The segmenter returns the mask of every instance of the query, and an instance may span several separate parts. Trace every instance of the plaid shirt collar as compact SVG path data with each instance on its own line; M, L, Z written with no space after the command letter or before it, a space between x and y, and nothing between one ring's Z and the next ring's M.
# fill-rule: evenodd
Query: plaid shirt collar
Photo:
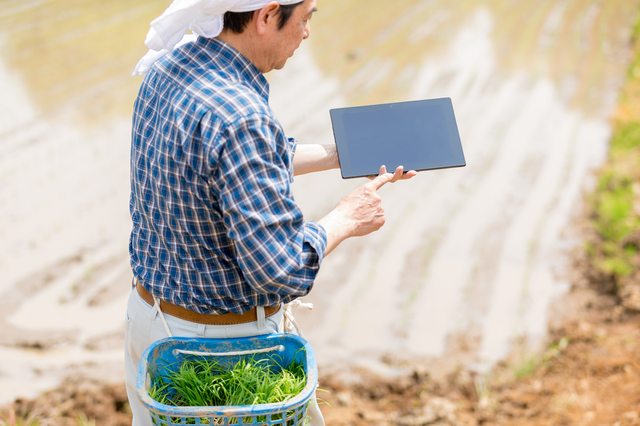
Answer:
M222 67L236 75L238 83L247 84L257 92L267 104L269 96L269 84L265 77L257 68L254 64L238 51L224 42L216 38L207 38L200 36L195 43L194 48L211 55L211 61L218 67Z

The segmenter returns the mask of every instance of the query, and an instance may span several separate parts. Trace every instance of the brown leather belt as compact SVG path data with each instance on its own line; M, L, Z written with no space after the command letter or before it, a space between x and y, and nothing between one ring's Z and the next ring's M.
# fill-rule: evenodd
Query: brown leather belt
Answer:
M210 314L203 314L192 311L180 306L172 304L166 301L160 300L160 308L163 313L185 320L201 324L218 325L227 325L240 324L257 321L257 309L253 308L242 314L229 313L220 315ZM137 281L136 286L138 294L150 305L154 305L153 295ZM265 317L269 317L280 311L280 306L274 307L264 307L265 313Z

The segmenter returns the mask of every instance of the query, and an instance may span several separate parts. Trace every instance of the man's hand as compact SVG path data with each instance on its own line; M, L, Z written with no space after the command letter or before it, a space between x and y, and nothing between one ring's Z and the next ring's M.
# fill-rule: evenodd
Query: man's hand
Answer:
M386 167L382 165L379 175L360 187L347 194L338 204L333 211L318 222L326 229L328 236L328 243L325 255L332 251L336 246L347 238L357 236L364 236L381 228L385 222L384 210L381 202L381 198L377 192L381 187L388 183L393 183L402 179L409 179L417 175L416 171L403 172L403 166L398 167L394 173L386 173Z

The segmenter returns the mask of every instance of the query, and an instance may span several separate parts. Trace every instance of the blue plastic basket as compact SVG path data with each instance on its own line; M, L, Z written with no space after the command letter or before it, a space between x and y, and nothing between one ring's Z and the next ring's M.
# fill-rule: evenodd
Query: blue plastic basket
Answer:
M149 410L153 424L158 425L193 424L198 425L250 425L297 426L305 424L307 406L317 387L317 368L314 354L310 344L300 337L290 334L274 334L247 338L227 339L180 338L167 338L156 342L147 348L142 356L137 373L137 391L142 404ZM151 398L148 392L152 374L166 374L166 365L180 363L188 356L195 356L184 352L200 352L212 353L216 355L206 355L226 367L231 368L246 357L253 356L256 360L265 359L274 364L281 360L281 366L289 364L295 359L304 362L307 382L302 392L284 403L235 406L177 407L159 403ZM262 350L265 352L250 354L245 352Z

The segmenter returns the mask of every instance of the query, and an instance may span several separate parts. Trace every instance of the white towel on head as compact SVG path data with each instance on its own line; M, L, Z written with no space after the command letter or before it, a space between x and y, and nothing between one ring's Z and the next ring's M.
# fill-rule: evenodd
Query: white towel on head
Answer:
M180 45L193 40L199 35L209 38L218 36L223 28L223 17L226 12L246 12L258 10L275 0L174 0L161 16L151 22L151 27L144 42L151 50L140 60L132 75L144 75L156 61ZM299 3L304 0L276 0L279 4L286 5ZM189 29L195 34L186 34Z

